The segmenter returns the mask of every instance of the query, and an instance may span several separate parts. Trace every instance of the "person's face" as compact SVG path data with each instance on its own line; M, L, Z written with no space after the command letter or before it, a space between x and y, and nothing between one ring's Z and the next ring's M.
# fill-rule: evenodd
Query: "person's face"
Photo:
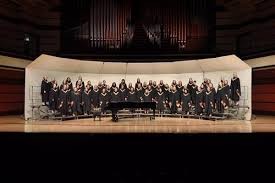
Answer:
M151 86L149 84L148 89L149 90L151 90Z
M178 81L178 85L182 86L180 85L182 85L182 81Z
M140 83L140 78L139 79L138 77L137 82Z
M149 84L152 84L152 80L149 80Z
M147 86L147 83L145 82L144 81L143 86Z
M113 83L112 86L115 87L116 85L116 83Z
M104 94L106 91L105 87L102 91Z
M211 88L209 87L207 87L207 91L210 92Z
M130 91L133 92L134 90L134 88L131 88Z
M226 85L228 85L228 81L226 79L224 83Z
M156 85L156 81L154 81L153 83L154 87Z
M122 81L123 85L125 82L125 80L123 78Z
M129 87L132 87L132 83L129 83Z
M163 84L163 80L162 81L161 79L160 84Z
M103 84L106 84L106 82L107 81L103 80Z
M237 76L237 74L235 73L233 73L233 77L236 78Z
M187 90L185 88L184 93L187 94Z
M204 85L202 84L200 88L203 89L204 89Z
M79 75L78 80L82 80L82 77L80 76Z
M97 90L98 88L98 86L96 85L94 85L94 89Z
M88 85L91 85L91 81L88 81Z
M192 83L193 81L193 79L191 78L189 78L189 83Z
M114 88L114 91L117 92L119 90L116 88Z
M102 84L102 82L100 82L99 81L98 86L101 86Z

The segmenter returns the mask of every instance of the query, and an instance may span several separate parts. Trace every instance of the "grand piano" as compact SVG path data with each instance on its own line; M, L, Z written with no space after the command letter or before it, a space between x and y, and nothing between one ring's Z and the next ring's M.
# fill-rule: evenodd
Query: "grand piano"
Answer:
M112 102L108 103L108 104L105 108L105 110L110 110L112 113L112 121L117 122L118 120L118 116L117 114L119 110L128 109L140 109L138 108L145 109L152 109L153 111L153 119L155 119L155 116L156 102L126 102L122 101L124 102Z

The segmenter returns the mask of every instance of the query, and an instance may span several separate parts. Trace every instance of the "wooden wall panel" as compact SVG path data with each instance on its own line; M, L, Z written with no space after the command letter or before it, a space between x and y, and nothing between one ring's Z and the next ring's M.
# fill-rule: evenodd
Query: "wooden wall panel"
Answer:
M23 114L24 108L24 86L25 74L24 70L18 69L17 69L0 68L0 115L19 114Z

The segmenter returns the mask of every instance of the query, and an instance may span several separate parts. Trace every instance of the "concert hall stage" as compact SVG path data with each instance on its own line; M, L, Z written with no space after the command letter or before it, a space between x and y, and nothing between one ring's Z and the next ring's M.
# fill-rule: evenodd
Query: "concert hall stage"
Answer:
M86 133L241 133L264 132L275 132L275 116L257 116L257 118L251 121L242 121L224 120L214 121L183 118L176 118L158 117L154 120L150 120L149 118L144 118L122 119L117 123L112 122L110 117L104 118L100 121L95 121L92 119L85 119L62 121L51 121L47 120L39 121L26 121L20 116L4 116L0 118L0 132L43 132Z

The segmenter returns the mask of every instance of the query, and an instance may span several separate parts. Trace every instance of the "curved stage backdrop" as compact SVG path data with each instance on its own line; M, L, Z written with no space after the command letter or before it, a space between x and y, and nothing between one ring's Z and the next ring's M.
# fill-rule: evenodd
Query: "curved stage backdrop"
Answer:
M181 54L190 53L194 54L203 53L213 53L215 45L215 0L112 0L72 0L63 2L62 17L62 53L115 54L163 54Z

